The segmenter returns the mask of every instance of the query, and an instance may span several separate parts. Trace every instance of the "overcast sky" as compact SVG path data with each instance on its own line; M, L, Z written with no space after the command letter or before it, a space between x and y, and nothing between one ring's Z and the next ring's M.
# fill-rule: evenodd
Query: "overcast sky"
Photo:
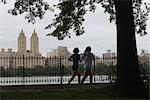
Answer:
M79 47L81 54L86 47L87 46L91 46L92 48L92 52L98 56L100 56L109 49L110 49L114 52L116 52L116 47L117 49L116 42L116 27L114 23L110 23L108 14L103 13L104 9L99 5L96 10L95 13L90 12L86 14L85 19L87 20L84 22L85 30L85 34L77 37L72 34L72 38L66 38L65 40L61 41L57 40L57 38L51 37L45 35L51 31L43 29L50 23L53 18L53 16L52 12L46 12L45 18L41 20L37 20L37 23L33 25L26 22L28 21L24 19L24 15L14 16L11 15L7 13L8 9L13 7L13 2L16 0L8 0L8 3L5 5L1 3L0 4L0 48L11 48L15 51L17 51L17 38L22 28L26 36L27 42L27 49L30 49L30 38L32 31L33 33L34 28L38 34L39 38L39 48L41 53L45 56L47 52L52 50L50 49L56 49L59 45L63 46L67 46L69 51L72 52L73 48L75 47ZM148 50L150 53L150 34L142 37L136 34L137 38L137 43L138 53L143 49ZM150 19L148 22L148 32L150 33ZM50 0L50 4L54 4L56 0Z

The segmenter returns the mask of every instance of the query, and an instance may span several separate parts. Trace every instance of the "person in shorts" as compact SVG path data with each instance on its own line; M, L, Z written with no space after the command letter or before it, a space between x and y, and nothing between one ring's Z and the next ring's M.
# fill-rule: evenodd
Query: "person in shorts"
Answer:
M69 59L67 60L72 61L73 61L73 67L72 65L73 74L71 78L68 83L68 86L75 77L76 76L78 76L78 84L80 84L80 76L81 76L79 71L78 70L79 65L79 61L81 61L80 56L81 55L77 53L79 53L79 49L78 48L74 48L74 51L73 49L74 55L73 53Z
M92 84L93 78L93 74L91 70L92 70L92 61L94 60L95 63L95 57L93 53L91 53L91 48L89 45L85 50L85 51L82 57L82 60L84 60L84 66L82 66L86 69L85 74L81 81L81 85L82 85L87 77L90 76L90 84Z

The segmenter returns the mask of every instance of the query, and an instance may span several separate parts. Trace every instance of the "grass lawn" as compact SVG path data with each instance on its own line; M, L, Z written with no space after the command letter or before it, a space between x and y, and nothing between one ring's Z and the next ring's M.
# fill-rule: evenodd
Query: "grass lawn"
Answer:
M80 87L72 88L66 88L58 89L60 88L54 89L56 88L50 89L28 89L6 90L2 90L0 93L0 100L61 100L59 99L64 100L138 100L138 98L123 97L119 97L113 96L113 91L112 87L108 86L94 87L85 86L87 87ZM139 99L142 100L144 99Z

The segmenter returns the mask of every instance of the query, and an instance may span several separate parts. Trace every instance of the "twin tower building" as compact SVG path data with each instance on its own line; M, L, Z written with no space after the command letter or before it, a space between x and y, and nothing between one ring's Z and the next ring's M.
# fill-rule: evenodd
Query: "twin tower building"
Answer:
M12 65L17 67L22 66L24 66L26 68L32 68L36 66L45 66L45 58L43 57L42 56L39 52L39 39L35 30L33 32L30 38L30 50L27 50L26 45L26 37L24 31L23 33L23 28L19 34L18 39L18 50L16 54L16 58L15 60L17 61L12 62L16 65ZM21 55L24 55L24 58L22 58L23 56ZM22 63L24 60L24 64Z
M29 52L34 55L40 55L39 50L39 39L36 32L35 31L34 29L34 33L33 31L32 35L30 39L30 51L26 49L26 37L24 31L23 33L23 29L22 29L19 35L18 40L18 53L21 54L27 54L25 53Z
M36 66L45 66L45 58L43 57L42 56L39 52L39 39L36 32L35 33L35 29L33 32L30 38L30 50L27 50L26 45L26 38L25 34L22 29L20 33L19 32L18 41L18 50L17 52L13 52L12 49L8 49L8 51L5 51L3 48L0 52L0 67L9 68L17 68L21 67L28 68L34 68Z

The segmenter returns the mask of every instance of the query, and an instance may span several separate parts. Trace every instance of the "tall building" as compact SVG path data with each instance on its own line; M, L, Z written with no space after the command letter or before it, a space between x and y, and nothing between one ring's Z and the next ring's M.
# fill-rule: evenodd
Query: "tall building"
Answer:
M26 50L26 37L23 31L23 29L22 29L19 35L18 40L18 53L22 53L25 54Z
M34 33L33 31L32 35L30 39L30 41L31 45L30 43L31 49L31 53L34 54L39 54L39 42L37 34L34 29Z
M31 45L31 50L26 50L26 37L23 31L22 29L20 33L19 32L18 41L18 49L17 53L13 51L9 48L6 52L3 48L0 50L0 67L8 68L12 67L17 68L21 67L28 68L34 68L36 66L43 66L44 68L45 64L45 57L42 57L40 53L39 52L39 42L37 34L35 31L35 29L33 33L32 33L30 45Z

